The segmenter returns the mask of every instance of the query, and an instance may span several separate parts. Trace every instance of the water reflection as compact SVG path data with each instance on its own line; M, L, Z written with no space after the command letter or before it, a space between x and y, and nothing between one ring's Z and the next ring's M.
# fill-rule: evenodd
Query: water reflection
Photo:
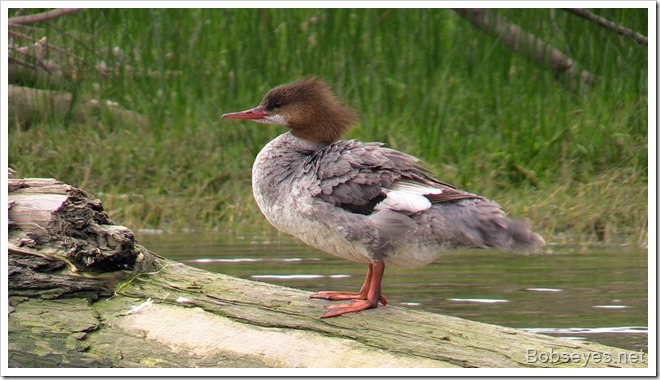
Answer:
M467 298L451 298L447 300L449 301L460 302L464 302L485 303L505 303L510 302L509 300L495 299L487 299Z
M564 337L589 340L634 350L647 349L647 251L629 248L618 248L578 250L553 246L553 254L531 255L518 255L490 250L476 250L447 253L434 263L418 269L387 268L382 290L392 304ZM138 238L141 243L160 255L206 270L315 292L324 290L358 291L366 273L366 265L346 261L310 248L287 236L275 235L230 237L187 235L156 235L142 234Z

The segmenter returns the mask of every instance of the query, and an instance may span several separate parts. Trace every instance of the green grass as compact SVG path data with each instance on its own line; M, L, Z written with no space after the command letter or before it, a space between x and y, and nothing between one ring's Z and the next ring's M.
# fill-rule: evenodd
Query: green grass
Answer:
M347 137L382 142L422 158L444 180L499 201L512 215L528 217L550 240L560 242L647 242L648 69L646 48L560 10L501 10L501 14L554 45L601 79L592 89L574 92L557 82L551 73L510 52L495 39L480 32L450 10L364 9L189 9L92 9L57 20L54 26L77 34L75 39L60 40L54 27L45 33L87 60L74 68L82 73L62 88L84 97L101 96L147 117L146 125L124 123L104 112L83 121L59 116L26 127L9 126L9 163L24 176L51 176L81 187L100 197L116 222L133 228L214 229L240 232L268 228L250 196L250 166L260 148L283 129L253 124L220 121L219 114L255 106L270 87L308 75L318 75L328 80L339 95L362 114L360 125ZM595 12L643 33L647 30L647 10L606 9ZM118 78L103 77L90 68L102 59L109 66L118 68Z

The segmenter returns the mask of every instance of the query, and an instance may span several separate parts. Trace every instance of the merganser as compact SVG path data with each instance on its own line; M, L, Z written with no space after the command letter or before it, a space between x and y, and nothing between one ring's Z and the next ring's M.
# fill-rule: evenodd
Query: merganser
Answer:
M357 114L334 95L324 81L313 76L291 83L281 85L269 91L257 107L243 111L224 114L223 119L252 120L260 123L287 126L290 130L268 143L257 156L252 169L252 184L254 197L262 213L274 227L299 239L311 246L344 259L368 264L367 274L359 293L323 291L309 297L331 300L353 300L349 303L329 306L321 318L326 318L377 307L378 303L387 304L387 299L380 293L385 264L403 267L417 267L430 263L450 249L494 247L506 251L533 251L545 243L540 235L532 231L526 221L509 219L496 203L436 179L414 157L386 147L381 143L365 143L353 140L340 140L341 136L358 121Z

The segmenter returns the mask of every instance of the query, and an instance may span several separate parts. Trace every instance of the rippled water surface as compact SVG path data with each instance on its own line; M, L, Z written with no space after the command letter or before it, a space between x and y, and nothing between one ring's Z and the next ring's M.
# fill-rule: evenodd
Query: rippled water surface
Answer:
M416 269L386 268L382 289L391 304L564 337L583 339L634 350L647 350L648 338L647 298L648 262L647 251L633 248L605 248L575 249L567 247L551 247L543 254L519 255L488 250L457 251L446 254L432 264ZM366 265L346 261L309 247L283 235L230 237L215 236L142 234L137 237L142 245L161 255L206 270L311 291L331 290L342 291L358 291L366 272ZM319 316L323 310L319 303Z

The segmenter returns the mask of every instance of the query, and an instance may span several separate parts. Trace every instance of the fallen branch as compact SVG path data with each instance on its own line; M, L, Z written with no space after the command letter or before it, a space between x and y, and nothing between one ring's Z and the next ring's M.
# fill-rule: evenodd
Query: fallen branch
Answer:
M585 9L579 8L565 8L565 10L578 16L593 22L607 29L614 31L623 36L631 38L644 47L648 45L648 38L645 36L639 33L608 20Z
M597 77L588 71L577 69L576 63L556 48L536 36L525 31L494 11L487 9L454 9L459 15L465 18L478 28L488 34L495 36L505 44L510 50L525 55L541 66L551 69L557 79L564 79L571 87L575 88L575 81L591 86L597 82Z
M12 17L8 19L9 26L16 25L21 25L35 23L45 21L52 19L57 18L66 14L75 13L84 10L81 8L62 8L49 11L31 15L21 16Z

